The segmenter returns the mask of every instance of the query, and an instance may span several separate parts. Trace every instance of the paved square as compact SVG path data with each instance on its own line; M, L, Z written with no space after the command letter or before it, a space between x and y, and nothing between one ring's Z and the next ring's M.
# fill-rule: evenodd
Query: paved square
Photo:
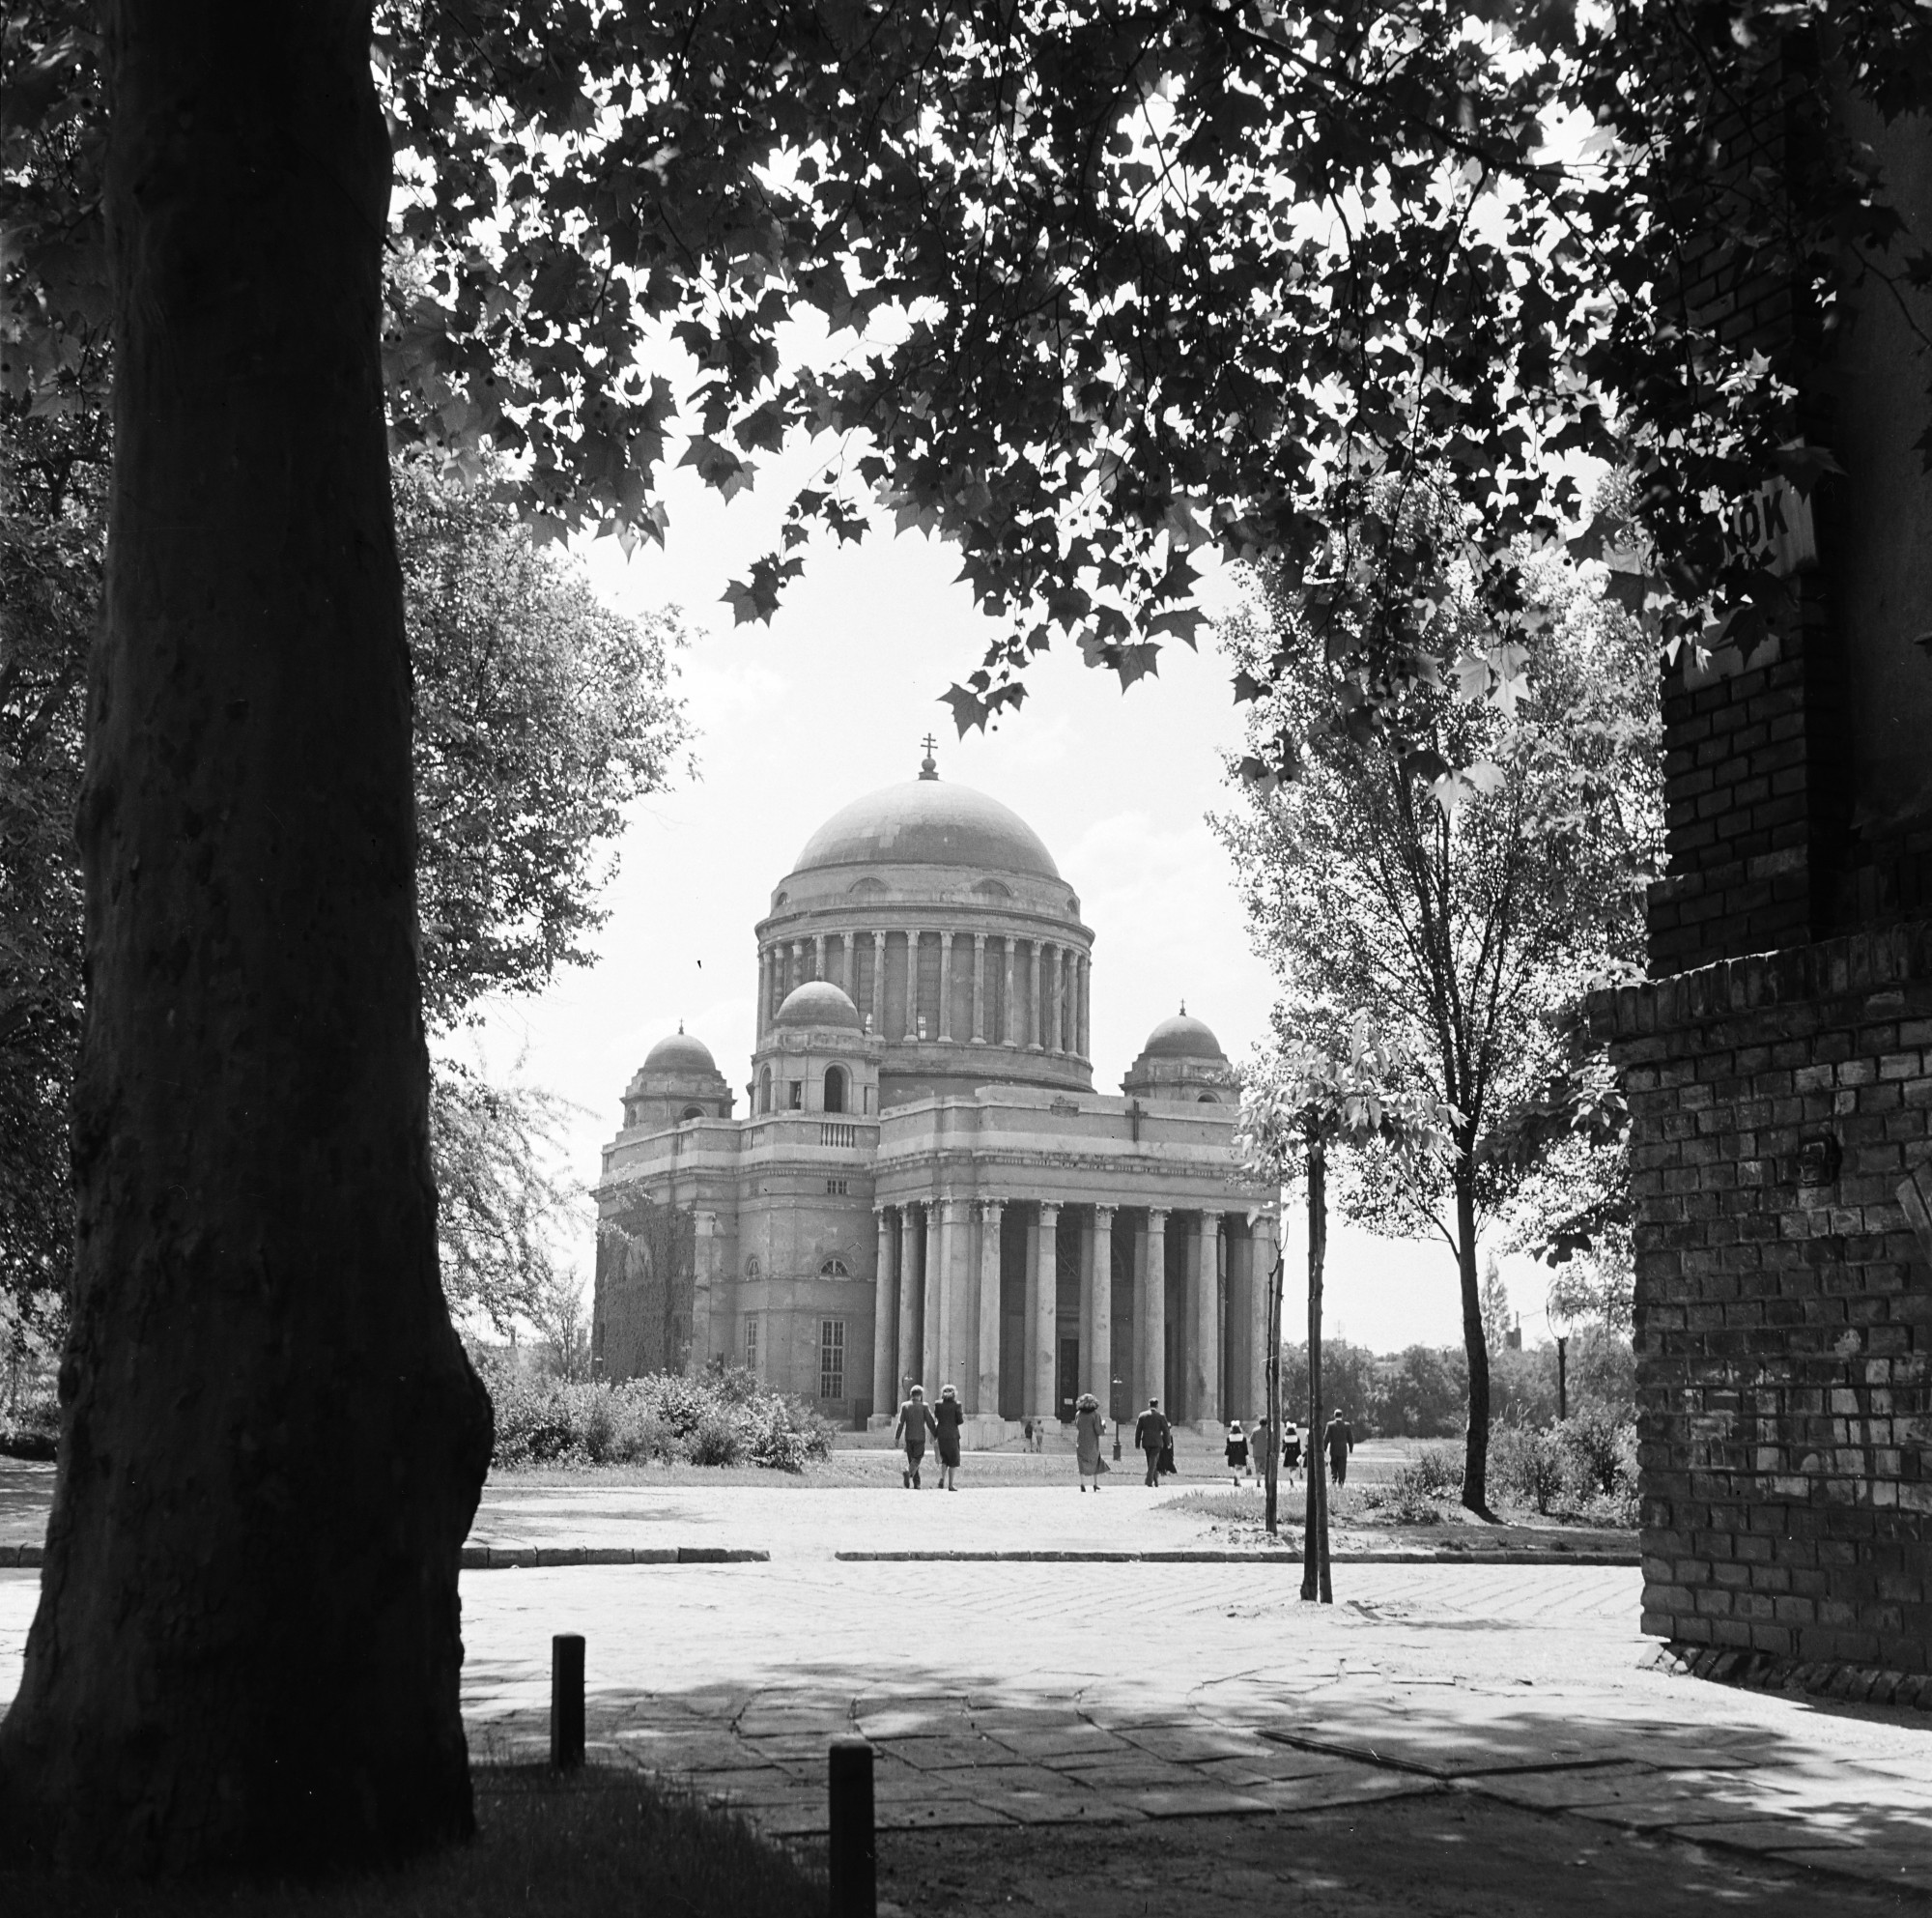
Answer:
M567 1490L549 1499L526 1484L486 1504L477 1533L510 1541L755 1545L768 1562L599 1565L465 1573L465 1710L479 1757L546 1751L550 1638L568 1630L587 1638L588 1730L592 1750L692 1784L777 1837L823 1833L826 1741L857 1730L876 1744L879 1820L884 1829L1143 1826L1173 1818L1248 1817L1463 1795L1576 1821L1580 1847L1608 1831L1655 1834L1915 1891L1932 1887L1932 1726L1919 1714L1743 1692L1639 1669L1636 1571L1587 1565L1337 1564L1334 1607L1302 1605L1293 1564L845 1560L838 1550L1009 1548L1041 1540L1144 1547L1192 1533L1137 1490L1082 1500L1066 1486L911 1497L893 1489ZM0 1703L15 1689L38 1574L0 1570Z

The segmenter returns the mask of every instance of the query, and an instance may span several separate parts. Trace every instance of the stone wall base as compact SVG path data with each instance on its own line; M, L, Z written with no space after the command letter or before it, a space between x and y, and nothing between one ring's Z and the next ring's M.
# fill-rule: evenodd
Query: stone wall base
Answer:
M1932 1674L1905 1673L1890 1669L1832 1662L1803 1662L1751 1650L1723 1648L1674 1642L1656 1646L1639 1660L1639 1667L1757 1690L1792 1692L1854 1703L1932 1711Z

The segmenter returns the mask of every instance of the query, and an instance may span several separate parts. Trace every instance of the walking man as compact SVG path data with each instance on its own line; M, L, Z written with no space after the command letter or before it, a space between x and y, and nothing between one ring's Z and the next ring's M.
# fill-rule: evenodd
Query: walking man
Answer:
M1147 1409L1136 1421L1135 1444L1144 1453L1146 1461L1146 1486L1154 1487L1158 1485L1158 1470L1162 1453L1168 1443L1171 1429L1169 1422L1159 1410L1158 1398L1151 1398Z
M914 1384L910 1388L909 1396L899 1409L894 1437L902 1441L906 1457L903 1477L904 1485L909 1488L920 1488L921 1471L928 1433L937 1434L938 1426L931 1408L924 1403L923 1385Z
M1348 1457L1353 1446L1352 1429L1338 1406L1333 1412L1324 1435L1331 1480L1338 1485L1346 1484Z

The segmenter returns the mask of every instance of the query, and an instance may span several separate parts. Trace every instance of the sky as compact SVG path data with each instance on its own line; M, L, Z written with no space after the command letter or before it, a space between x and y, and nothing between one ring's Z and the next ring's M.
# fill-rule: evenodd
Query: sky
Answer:
M678 657L678 683L695 733L696 775L630 808L593 965L563 970L543 994L493 1001L485 1024L453 1047L498 1076L517 1075L571 1101L566 1168L587 1183L618 1123L620 1092L652 1045L679 1025L705 1041L745 1112L757 967L753 928L816 825L854 797L917 776L924 733L936 735L939 775L982 790L1015 810L1043 839L1095 932L1092 1030L1095 1089L1113 1094L1151 1027L1181 1005L1212 1026L1230 1059L1243 1061L1267 1032L1270 976L1250 948L1233 872L1206 817L1236 803L1222 768L1241 738L1227 668L1211 649L1164 648L1159 674L1122 693L1113 674L1085 668L1070 646L1038 662L1019 714L959 740L939 695L976 667L992 630L953 577L951 549L917 532L816 551L771 626L735 625L720 598L731 577L769 546L785 498L810 469L793 459L761 473L757 490L725 505L685 472L667 476L671 525L664 548L639 547L630 559L608 538L578 548L599 592L620 613L680 607L692 643ZM1383 1351L1462 1342L1454 1267L1446 1245L1378 1241L1334 1220L1328 1247L1325 1331ZM1533 1343L1545 1281L1527 1260L1503 1265ZM1203 595L1212 612L1237 604L1236 580L1217 574ZM593 1252L587 1213L572 1253L587 1284ZM1306 1241L1297 1219L1291 1231L1291 1274L1301 1273ZM1300 1326L1302 1290L1292 1282L1287 1316Z

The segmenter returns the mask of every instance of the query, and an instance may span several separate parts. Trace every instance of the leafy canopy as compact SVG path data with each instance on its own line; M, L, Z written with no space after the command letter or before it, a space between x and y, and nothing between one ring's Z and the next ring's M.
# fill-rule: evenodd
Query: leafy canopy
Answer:
M1716 510L1776 472L1808 487L1831 459L1801 437L1792 394L1860 278L1928 276L1845 103L1886 119L1927 97L1932 17L1900 0L1743 0L1743 4L1276 4L1244 0L1000 0L971 8L882 0L591 6L577 0L463 0L379 8L373 48L398 156L387 354L395 432L463 464L501 451L539 528L661 536L660 472L670 452L730 495L793 435L819 435L828 468L789 503L781 542L731 589L741 617L768 618L815 531L854 538L876 511L957 542L963 578L1002 633L950 699L963 728L1022 698L1025 663L1059 630L1129 682L1200 623L1191 595L1202 549L1267 561L1307 606L1313 641L1364 655L1367 708L1428 657L1428 586L1368 497L1430 474L1454 504L1444 526L1504 650L1521 639L1524 553L1570 527L1577 455L1628 462L1636 472L1661 639L1695 637L1719 618L1742 640L1776 615L1782 587L1751 555L1725 555ZM0 212L18 243L4 288L7 389L36 409L71 404L103 369L95 43L79 0L40 0L13 13L1 43ZM1816 333L1774 355L1729 339L1683 292L1691 264L1734 286L1789 285ZM1274 734L1256 753L1263 770L1291 768L1299 742ZM1283 661L1261 660L1242 689L1264 697Z

